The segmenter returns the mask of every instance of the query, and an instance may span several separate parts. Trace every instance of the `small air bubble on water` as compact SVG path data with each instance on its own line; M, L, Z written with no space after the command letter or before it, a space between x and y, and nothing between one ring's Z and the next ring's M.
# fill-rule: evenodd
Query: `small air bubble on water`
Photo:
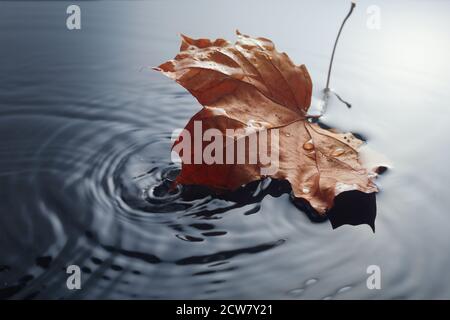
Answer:
M314 278L312 278L305 281L305 286L309 286L315 284L318 280Z

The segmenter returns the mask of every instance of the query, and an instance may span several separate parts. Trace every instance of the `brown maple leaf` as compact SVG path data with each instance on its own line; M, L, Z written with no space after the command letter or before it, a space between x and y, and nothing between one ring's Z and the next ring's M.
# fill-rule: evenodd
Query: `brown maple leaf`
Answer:
M345 191L358 190L367 193L378 192L373 180L376 173L365 169L359 159L359 149L363 142L349 133L338 133L334 130L327 130L308 120L307 111L311 102L312 82L305 65L296 66L285 53L278 52L270 40L263 38L252 38L237 32L238 40L234 45L223 39L213 41L206 39L192 39L183 35L180 52L175 58L155 68L185 87L204 107L191 118L184 131L172 148L182 157L182 170L176 181L182 184L207 186L217 190L233 190L244 184L267 177L289 181L295 196L306 200L318 213L323 214L331 208L337 195ZM266 150L271 162L258 156L251 161L252 144L257 143L258 152ZM221 144L217 135L204 137L198 145L198 136L204 134L209 128L225 137ZM244 160L238 156L239 146L244 146L247 153ZM215 161L198 162L206 154Z

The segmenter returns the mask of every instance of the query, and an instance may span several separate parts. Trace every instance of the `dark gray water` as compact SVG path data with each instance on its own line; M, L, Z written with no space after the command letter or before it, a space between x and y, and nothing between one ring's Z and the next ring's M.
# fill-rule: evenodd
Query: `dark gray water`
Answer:
M328 223L313 223L289 201L289 194L267 182L245 191L241 198L221 199L208 194L190 194L188 189L167 196L158 186L177 172L170 160L170 135L173 129L183 127L200 106L185 90L156 72L146 69L174 56L179 47L179 32L195 37L222 37L233 40L235 28L252 35L269 37L297 63L305 63L311 73L316 97L324 86L331 48L338 28L348 9L348 1L226 1L213 3L206 1L81 2L82 30L68 31L65 25L67 2L0 2L0 297L7 298L270 298L279 299L450 298L450 199L448 195L449 125L450 31L450 1L361 1L347 25L338 48L332 80L333 87L354 106L350 109L333 99L323 120L329 125L364 135L372 148L386 154L395 167L378 180L381 191L377 198L378 209L375 235L368 226L343 226L333 231ZM82 267L82 291L67 290L65 268L73 263ZM382 274L382 290L366 289L366 267L379 264ZM377 4L381 10L381 30L369 30L366 26L366 7Z

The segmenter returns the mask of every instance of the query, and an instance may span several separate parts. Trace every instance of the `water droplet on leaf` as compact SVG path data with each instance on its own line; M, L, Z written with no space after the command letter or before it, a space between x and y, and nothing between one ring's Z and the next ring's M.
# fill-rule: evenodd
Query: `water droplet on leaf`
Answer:
M308 140L310 141L305 142L303 146L304 149L308 151L313 150L314 148L314 143L313 145L312 140Z
M332 156L336 157L341 155L346 151L342 148L337 148L332 152Z

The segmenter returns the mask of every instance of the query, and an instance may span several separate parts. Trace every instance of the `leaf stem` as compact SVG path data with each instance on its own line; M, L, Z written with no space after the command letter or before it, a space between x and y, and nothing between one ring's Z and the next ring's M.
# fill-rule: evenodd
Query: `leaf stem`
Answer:
M350 9L348 13L344 19L341 25L335 41L329 66L328 74L327 79L325 91L329 91L331 89L329 88L330 78L331 72L334 59L334 57L337 45L339 39L343 28L346 22L352 13L356 4L356 3L352 1Z

